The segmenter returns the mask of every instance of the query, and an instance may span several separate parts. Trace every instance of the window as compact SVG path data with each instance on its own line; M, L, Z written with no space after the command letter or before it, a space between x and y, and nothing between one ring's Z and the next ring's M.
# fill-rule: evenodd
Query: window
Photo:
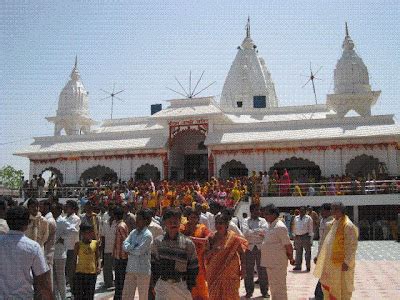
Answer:
M241 108L243 106L243 102L241 101L237 101L237 107Z
M266 108L266 96L254 96L253 99L253 107L256 108Z

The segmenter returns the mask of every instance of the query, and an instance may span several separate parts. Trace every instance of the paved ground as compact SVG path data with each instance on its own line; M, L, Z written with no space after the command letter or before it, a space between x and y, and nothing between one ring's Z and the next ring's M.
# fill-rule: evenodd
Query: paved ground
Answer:
M355 291L353 294L353 299L363 299L361 300L374 299L379 300L383 299L400 300L400 286L399 282L400 274L400 243L393 241L361 241L358 248L355 278ZM312 274L314 265L310 273L303 272L293 272L291 267L288 268L288 295L290 300L303 300L308 299L313 296L314 289L317 281ZM95 299L101 300L112 299L113 291L105 291L101 289L102 277L100 274L97 281L97 293ZM262 299L257 287L253 299ZM240 291L240 295L245 295L244 285L242 280ZM314 242L313 251L313 258L317 247L317 242ZM133 299L138 299L138 295Z

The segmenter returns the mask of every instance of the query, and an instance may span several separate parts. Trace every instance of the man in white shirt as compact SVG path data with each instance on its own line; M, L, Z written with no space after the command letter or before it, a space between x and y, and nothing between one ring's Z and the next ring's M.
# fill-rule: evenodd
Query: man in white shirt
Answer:
M257 267L258 279L261 293L264 298L268 297L268 280L266 268L260 265L261 257L261 246L265 235L265 231L268 226L265 219L260 217L260 207L256 204L250 204L250 211L251 217L247 219L247 221L243 223L243 233L249 244L249 250L246 251L246 264L245 281L246 297L251 298L254 291L254 268Z
M56 222L52 214L51 209L51 205L50 201L46 199L46 200L41 201L39 204L39 208L41 213L47 221L48 223L48 228L49 234L47 240L44 245L44 253L48 264L50 269L50 276L52 285L53 287L53 266L54 256L56 237Z
M1 197L0 200L0 234L6 234L9 230L9 228L5 219L8 205L6 199L3 197Z
M114 286L113 270L113 259L112 254L114 246L116 229L116 222L113 215L113 210L111 207L108 211L108 217L102 224L101 229L102 237L104 237L104 259L103 257L104 265L103 269L104 285L107 289Z
M293 270L297 271L301 270L302 261L303 253L303 248L305 251L305 257L307 272L310 272L311 264L311 251L313 232L313 221L311 217L306 214L306 208L301 206L300 210L300 214L294 218L293 225L294 244L296 252L296 258L295 267Z
M78 209L78 205L76 201L72 200L68 200L65 206L67 229L67 233L64 242L67 251L66 266L66 272L67 280L72 291L73 286L75 271L75 265L73 264L74 256L74 251L75 243L79 241L79 228L81 223L81 219L75 213Z
M208 220L209 227L208 228L210 231L215 232L215 219L214 214L213 214L209 211L209 207L207 203L203 203L201 206L202 212L201 214L207 218Z
M53 216L56 220L56 241L55 246L53 268L53 293L55 299L66 299L66 280L65 276L66 254L66 248L64 242L67 232L67 224L66 219L62 216L63 208L62 204L57 203L52 206L52 212Z

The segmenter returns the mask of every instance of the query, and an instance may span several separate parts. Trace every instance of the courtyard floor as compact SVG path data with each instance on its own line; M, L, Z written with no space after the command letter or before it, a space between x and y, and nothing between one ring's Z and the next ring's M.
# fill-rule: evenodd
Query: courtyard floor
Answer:
M379 300L383 299L400 300L400 243L393 241L360 241L357 254L357 259L355 277L355 291L353 294L353 299L363 299L361 300L374 299ZM288 288L288 298L291 300L304 300L313 297L314 290L317 280L312 274L315 265L313 265L310 273L306 273L304 263L303 264L303 271L299 272L292 271L293 266L289 266L287 282ZM113 292L101 289L102 283L102 275L99 275L97 282L95 299L100 300L112 299ZM257 285L252 299L262 299ZM245 290L243 281L242 280L240 290L241 299L245 299ZM317 242L314 242L312 250L314 258L317 248ZM137 293L135 299L139 299Z

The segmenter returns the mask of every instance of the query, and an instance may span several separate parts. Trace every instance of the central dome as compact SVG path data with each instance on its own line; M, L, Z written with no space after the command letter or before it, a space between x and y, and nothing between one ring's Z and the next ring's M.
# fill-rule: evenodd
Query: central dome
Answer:
M237 54L232 64L224 84L220 102L221 108L227 111L257 111L278 106L278 100L275 91L274 83L272 81L271 75L267 68L264 59L258 56L257 48L250 36L250 24L248 20L246 28L246 36L238 50Z

